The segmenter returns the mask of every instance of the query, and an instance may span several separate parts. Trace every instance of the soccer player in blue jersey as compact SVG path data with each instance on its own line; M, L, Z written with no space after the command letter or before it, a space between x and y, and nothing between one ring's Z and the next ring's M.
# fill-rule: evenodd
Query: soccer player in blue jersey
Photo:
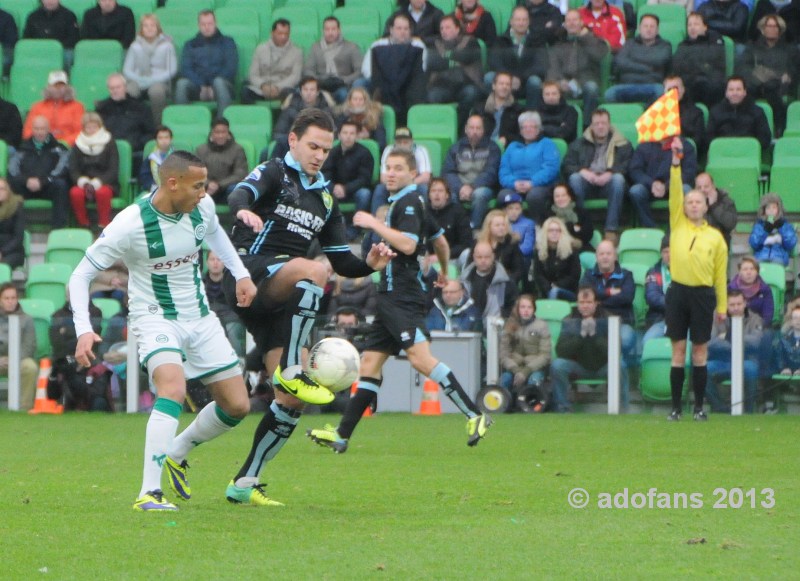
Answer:
M354 217L354 225L375 231L397 255L381 275L377 304L377 314L366 336L357 391L350 400L338 428L327 426L323 429L308 430L307 435L318 444L330 447L335 453L345 453L348 441L364 412L376 397L382 382L382 368L388 357L404 350L410 363L417 371L439 383L445 393L467 418L468 446L476 446L493 421L487 414L481 414L446 364L437 360L430 352L429 334L425 325L426 313L425 286L421 279L419 258L424 253L426 239L432 239L440 266L439 286L447 282L449 247L442 230L426 210L423 197L418 193L414 179L416 175L416 163L413 154L395 150L387 158L384 170L390 205L385 224L367 212L358 212Z
M300 113L293 124L288 138L290 151L282 159L273 159L256 167L231 193L227 201L236 220L230 238L258 288L256 298L249 307L236 309L265 359L266 370L272 374L276 397L257 427L248 457L228 486L226 496L231 502L261 505L281 504L265 496L259 476L267 463L274 458L291 435L306 403L325 404L333 400L334 394L308 377L302 368L302 352L316 318L328 274L323 264L308 257L314 243L318 241L336 273L348 277L362 277L384 268L395 255L384 243L373 246L364 261L353 255L347 245L345 222L321 168L333 145L334 124L330 114L310 107ZM233 306L236 302L232 273L226 271L224 284L228 300Z

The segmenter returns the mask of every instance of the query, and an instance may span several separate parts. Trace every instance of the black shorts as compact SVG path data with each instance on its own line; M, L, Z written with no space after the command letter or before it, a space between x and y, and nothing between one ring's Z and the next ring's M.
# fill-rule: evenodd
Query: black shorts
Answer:
M687 339L687 332L693 344L704 344L710 340L716 305L716 295L714 289L710 287L691 287L672 281L666 293L665 321L666 327L666 336L675 341Z
M389 297L388 293L379 293L376 308L377 313L369 329L365 334L363 346L364 351L374 351L391 355L395 355L421 341L429 341L430 337L425 321L424 305L420 305L413 303L401 303Z
M224 273L223 286L226 301L238 315L248 332L252 335L259 353L265 354L275 348L283 347L288 331L288 324L283 307L269 308L263 307L256 301L249 307L244 308L236 306L237 301L235 292L236 282L230 271L226 269ZM292 259L288 255L270 256L254 255L242 256L242 261L249 271L254 284L260 286L285 263Z

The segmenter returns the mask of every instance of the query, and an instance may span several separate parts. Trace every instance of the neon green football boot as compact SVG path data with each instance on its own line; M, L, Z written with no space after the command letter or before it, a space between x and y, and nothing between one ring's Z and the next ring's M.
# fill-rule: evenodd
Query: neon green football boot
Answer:
M324 405L332 402L335 396L331 391L315 382L304 372L300 366L289 366L284 373L278 365L273 375L273 386L307 403L319 405Z

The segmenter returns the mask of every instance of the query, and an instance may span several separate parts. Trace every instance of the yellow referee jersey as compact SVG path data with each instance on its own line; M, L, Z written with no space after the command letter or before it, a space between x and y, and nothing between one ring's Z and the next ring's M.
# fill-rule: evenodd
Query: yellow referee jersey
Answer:
M670 177L669 206L670 214L670 272L673 281L688 286L714 287L717 301L716 312L725 313L727 309L727 266L728 248L721 233L705 221L701 226L695 226L686 216L683 209L683 195L682 174L680 166L672 166Z

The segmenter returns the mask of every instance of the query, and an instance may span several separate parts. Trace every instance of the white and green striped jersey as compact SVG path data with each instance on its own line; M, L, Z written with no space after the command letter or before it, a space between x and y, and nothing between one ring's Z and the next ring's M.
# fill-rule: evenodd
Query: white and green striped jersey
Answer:
M124 209L103 232L97 240L86 252L86 259L97 269L104 270L121 258L129 270L128 294L130 317L161 315L166 319L181 321L196 320L209 314L210 310L203 283L199 257L204 238L220 228L214 201L207 195L196 208L187 214L167 215L158 211L151 203L153 193Z

